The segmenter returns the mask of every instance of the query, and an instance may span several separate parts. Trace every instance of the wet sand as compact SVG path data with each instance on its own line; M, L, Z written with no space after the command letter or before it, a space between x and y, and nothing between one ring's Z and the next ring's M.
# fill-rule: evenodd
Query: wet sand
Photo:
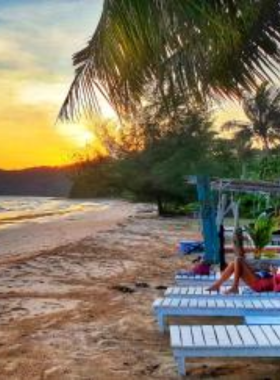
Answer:
M125 202L119 201L108 201L102 205L84 210L79 210L71 212L61 213L57 215L53 214L51 216L45 213L41 219L36 214L33 218L23 219L23 223L20 223L20 218L15 218L18 223L7 228L0 228L0 263L9 259L14 259L17 257L22 257L39 254L40 251L75 242L88 236L91 236L97 232L112 226L127 217L133 212L133 208Z
M189 221L182 219L159 218L146 206L121 203L99 215L77 216L71 221L57 221L42 229L41 224L32 227L42 236L34 237L34 231L30 231L30 239L21 244L21 235L17 239L17 244L10 238L9 249L1 247L0 286L0 380L146 380L151 379L174 380L179 378L169 345L169 337L159 333L151 308L154 299L163 294L164 288L173 283L174 273L184 262L176 256L176 244L182 239L198 236L198 229ZM186 378L207 379L240 379L279 379L280 367L279 360L215 360L202 359L190 361ZM16 240L16 228L12 237Z

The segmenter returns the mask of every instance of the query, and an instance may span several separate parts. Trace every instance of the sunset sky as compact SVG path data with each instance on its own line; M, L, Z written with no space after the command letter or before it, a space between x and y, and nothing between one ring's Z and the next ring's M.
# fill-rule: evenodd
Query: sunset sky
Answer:
M90 133L81 126L72 125L56 126L55 122L58 111L73 77L73 70L71 60L72 54L84 46L97 24L102 10L103 0L0 0L0 145L0 168L8 169L37 166L66 164L69 159L86 141L90 137Z
M91 138L91 132L81 125L55 125L55 120L73 77L73 71L71 59L73 53L84 47L88 39L95 29L101 13L103 0L0 0L0 143L0 168L13 169L46 165L57 165L66 164L77 150L81 149Z

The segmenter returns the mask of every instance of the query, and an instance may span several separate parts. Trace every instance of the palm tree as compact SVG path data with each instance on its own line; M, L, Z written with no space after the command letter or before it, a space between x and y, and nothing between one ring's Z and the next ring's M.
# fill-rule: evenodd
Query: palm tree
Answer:
M261 145L263 151L267 154L273 145L274 146L280 142L280 88L276 88L268 84L268 82L265 82L260 85L254 95L245 95L243 102L243 108L249 121L229 121L223 125L223 130L231 130L235 131L234 140L239 143L241 142L245 146L250 147L254 141L255 141Z
M82 112L90 113L98 109L98 97L101 93L109 101L119 114L134 113L141 104L152 86L164 101L180 97L186 103L191 99L201 102L214 93L225 95L240 95L241 89L250 90L255 87L258 81L268 77L276 70L280 57L280 0L178 0L174 1L164 0L104 0L103 12L96 31L86 47L74 55L74 65L76 69L76 75L62 108L59 117L64 120L78 117ZM177 107L176 103L169 102L169 107Z

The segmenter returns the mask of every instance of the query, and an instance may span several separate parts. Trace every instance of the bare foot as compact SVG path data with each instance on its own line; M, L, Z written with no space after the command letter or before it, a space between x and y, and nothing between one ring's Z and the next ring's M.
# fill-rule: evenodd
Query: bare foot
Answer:
M214 285L210 287L205 290L210 292L212 291L215 291L219 293L220 291L220 286Z
M231 287L224 292L224 294L238 294L239 292L239 291L238 287L233 286Z

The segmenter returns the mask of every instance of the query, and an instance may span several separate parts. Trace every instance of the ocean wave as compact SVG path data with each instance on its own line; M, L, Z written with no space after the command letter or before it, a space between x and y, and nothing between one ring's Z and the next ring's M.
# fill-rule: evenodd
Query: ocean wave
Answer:
M60 198L36 197L6 197L0 196L0 225L12 224L27 221L35 220L41 218L61 216L73 212L84 211L88 209L99 208L104 205L104 202L100 202L85 200L87 201L72 200Z

